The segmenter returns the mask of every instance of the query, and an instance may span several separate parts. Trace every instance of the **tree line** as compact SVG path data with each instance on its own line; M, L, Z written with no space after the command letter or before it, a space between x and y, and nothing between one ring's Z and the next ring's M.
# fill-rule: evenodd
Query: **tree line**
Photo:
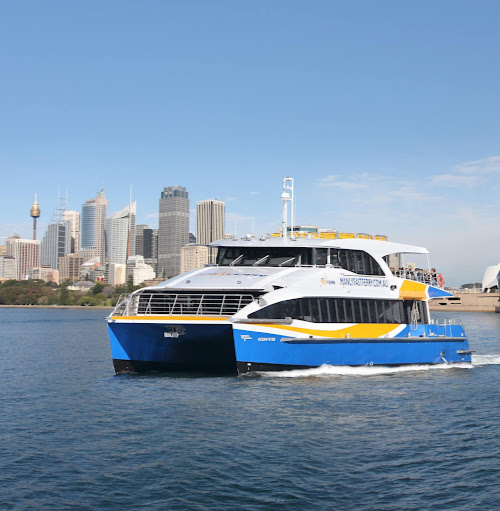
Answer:
M129 276L126 285L113 287L99 282L87 291L72 291L67 288L72 284L68 281L64 282L59 285L52 282L45 282L41 280L8 280L0 284L0 305L69 305L92 306L114 306L117 302L120 295L130 293L144 286L141 285L133 286L132 276Z

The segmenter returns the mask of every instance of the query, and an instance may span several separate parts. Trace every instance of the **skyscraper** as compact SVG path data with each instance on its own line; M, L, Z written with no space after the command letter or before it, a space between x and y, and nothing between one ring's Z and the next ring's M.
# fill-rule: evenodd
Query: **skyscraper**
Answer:
M136 206L135 201L118 212L112 214L106 219L105 226L106 250L106 258L108 263L126 264L129 257L135 254L135 241L136 237L135 232Z
M145 224L136 225L135 251L135 255L143 255L144 257L144 247L143 249L144 241L144 231L149 229L149 226Z
M224 238L225 216L225 203L214 199L210 200L205 200L197 202L196 215L197 223L196 240L199 245L207 245L212 242ZM213 248L209 248L208 263L215 263L217 254L217 249Z
M40 251L40 264L54 269L58 269L59 257L62 257L71 251L71 223L63 221L63 215L66 209L66 204L63 199L58 198L57 206L41 242Z
M71 248L70 253L77 253L80 247L80 213L76 211L71 211L67 210L63 212L62 218L64 222L69 222L71 226Z
M71 249L71 226L69 222L63 223L53 223L49 224L42 240L40 250L40 255L41 265L46 265L53 269L58 269L59 258L69 253Z
M107 214L107 208L108 202L102 189L95 198L87 200L82 206L81 227L81 248L86 249L96 249L98 257L100 258L101 263L104 263L105 257L105 248L104 225Z
M40 241L36 240L22 239L16 234L12 234L6 241L7 249L7 255L15 257L15 278L18 280L22 280L27 278L29 270L34 267L38 267L40 263L39 253L40 249Z
M180 270L180 259L181 247L189 243L189 202L188 193L184 187L176 186L165 187L161 194L159 202L158 256L158 268L157 275L169 277L179 274Z

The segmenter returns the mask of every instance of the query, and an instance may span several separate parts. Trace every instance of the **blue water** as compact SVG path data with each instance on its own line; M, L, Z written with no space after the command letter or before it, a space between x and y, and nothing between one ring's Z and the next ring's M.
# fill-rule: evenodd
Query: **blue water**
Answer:
M1 309L0 370L2 385L0 396L0 510L26 510L146 509L151 510L399 510L497 510L500 502L500 314L473 313L439 315L461 317L475 353L473 368L327 368L249 378L223 377L114 376L102 310Z

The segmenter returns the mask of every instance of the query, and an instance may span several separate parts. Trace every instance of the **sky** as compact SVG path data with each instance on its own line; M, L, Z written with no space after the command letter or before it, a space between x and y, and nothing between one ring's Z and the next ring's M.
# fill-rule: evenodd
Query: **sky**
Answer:
M195 232L195 201L217 198L226 202L226 231L241 235L270 233L280 226L282 178L294 177L296 222L347 231L388 235L390 240L427 247L431 253L431 262L451 285L481 281L486 266L500 263L500 38L498 1L451 1L195 0L170 0L0 1L0 244L13 232L31 237L30 207L36 192L42 213L38 230L40 239L55 209L58 193L68 196L68 208L80 211L82 204L104 187L111 214L128 204L131 185L138 212L137 222L157 227L158 203L163 186L184 185L190 194L191 231Z

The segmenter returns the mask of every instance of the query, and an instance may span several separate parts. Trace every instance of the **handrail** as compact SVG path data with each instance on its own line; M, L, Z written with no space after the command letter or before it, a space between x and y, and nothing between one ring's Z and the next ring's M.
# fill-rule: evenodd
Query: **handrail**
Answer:
M229 321L233 323L254 324L278 324L289 325L294 321L290 318L280 319L269 319L247 318L233 318Z

